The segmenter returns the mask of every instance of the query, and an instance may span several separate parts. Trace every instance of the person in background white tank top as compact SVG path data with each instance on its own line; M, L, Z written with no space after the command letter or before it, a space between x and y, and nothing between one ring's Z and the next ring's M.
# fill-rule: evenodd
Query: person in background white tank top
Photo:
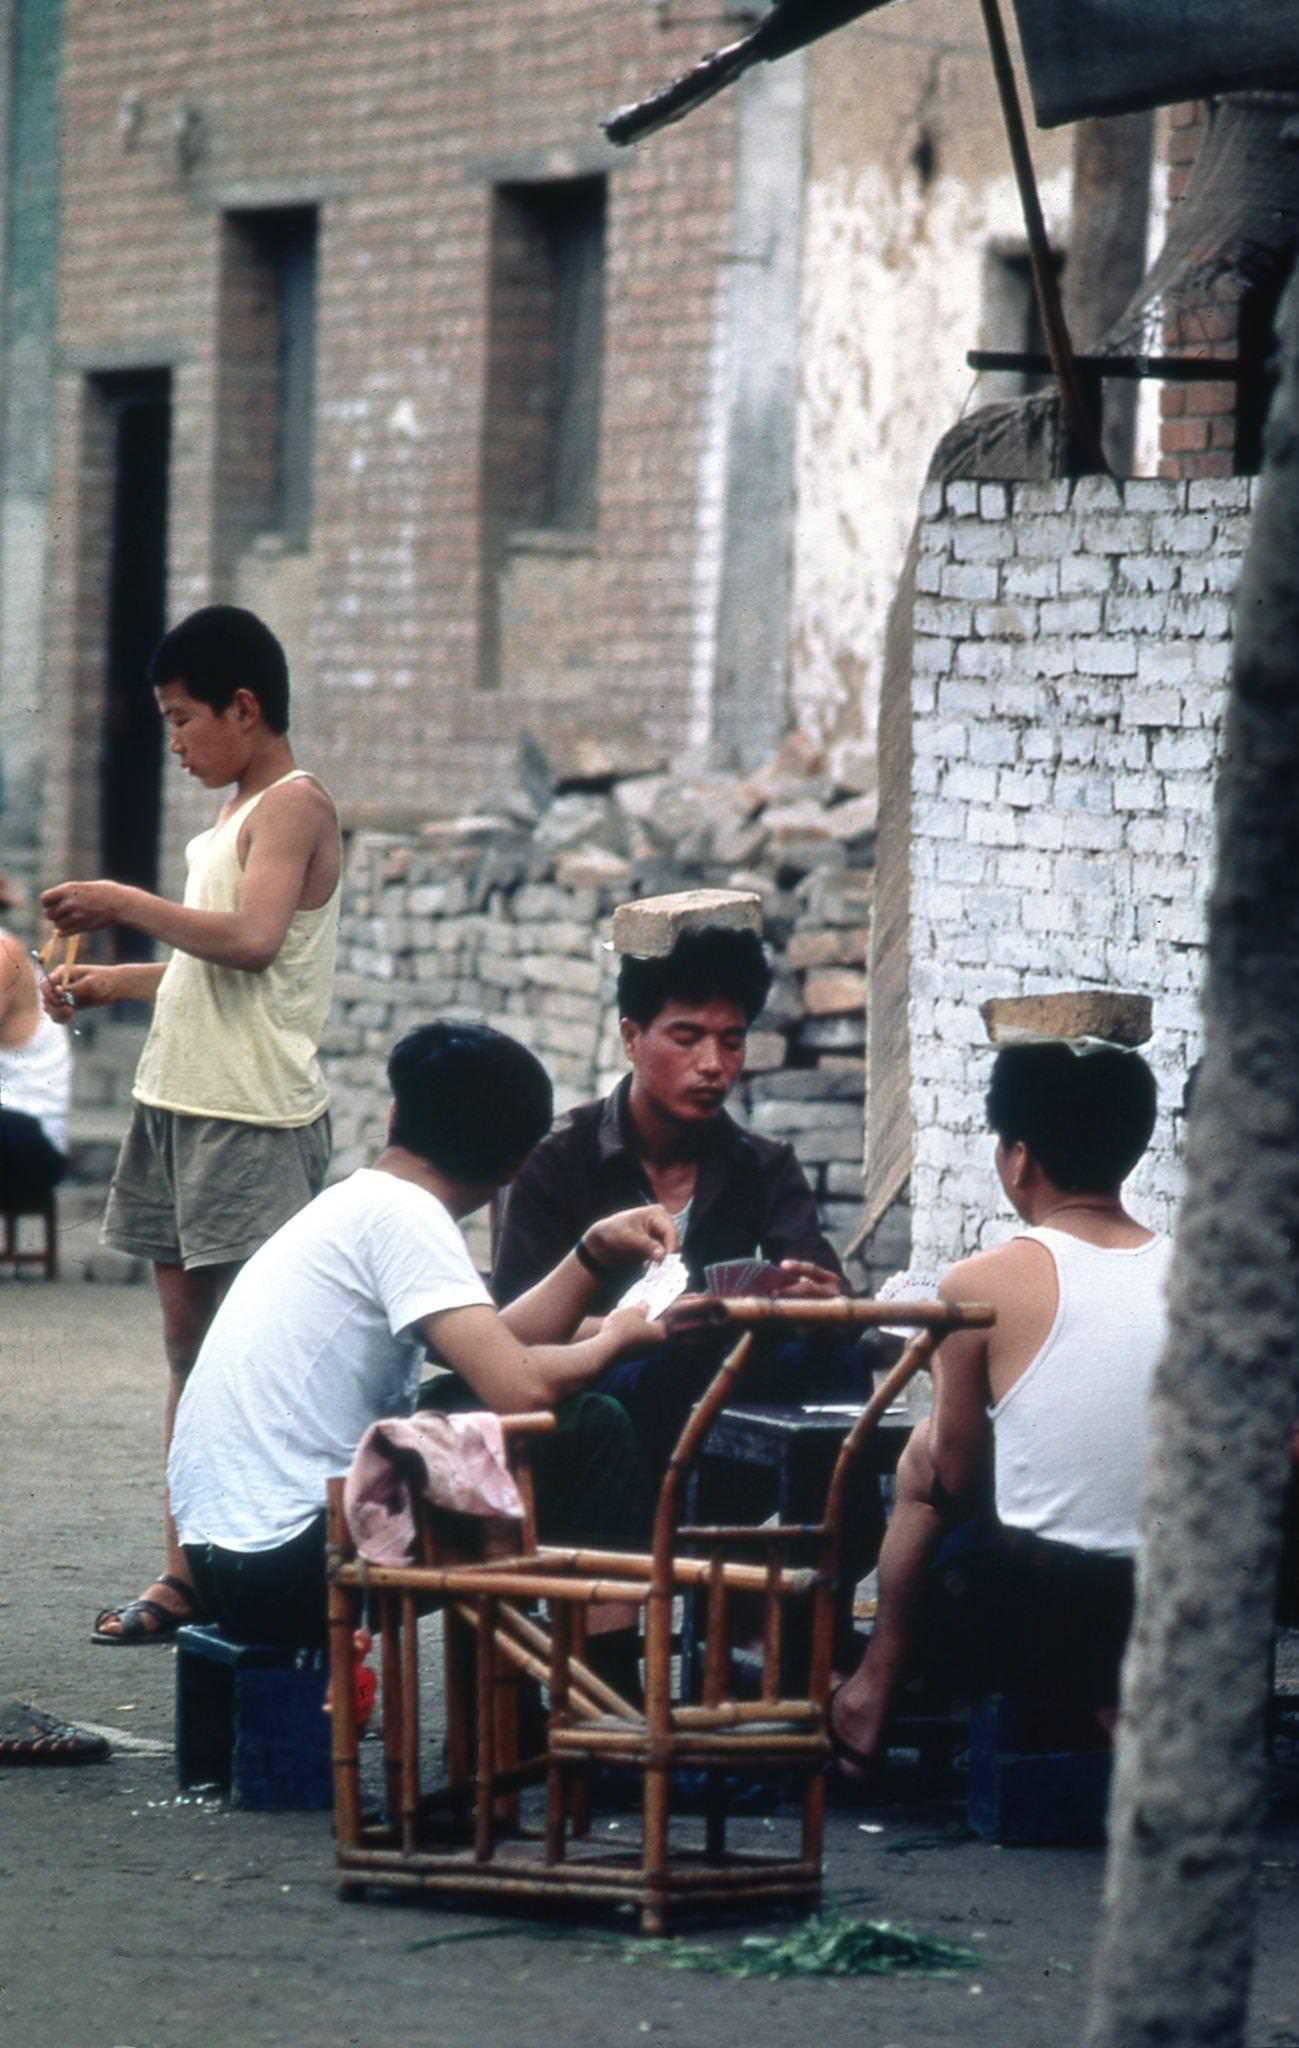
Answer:
M998 1178L1024 1227L1006 1243L953 1265L939 1286L945 1300L991 1303L997 1316L991 1329L956 1333L934 1359L934 1411L914 1432L899 1464L896 1504L880 1554L879 1611L862 1664L832 1694L829 1720L839 1770L846 1778L868 1778L882 1758L888 1710L913 1651L930 1562L947 1532L973 1510L992 1450L997 1519L987 1551L998 1579L991 1603L1006 1657L1025 1668L1073 1667L1055 1679L1100 1694L1085 1703L1110 1728L1127 1619L1147 1432L1148 1389L1166 1332L1164 1293L1171 1246L1127 1213L1121 1186L1146 1149L1154 1126L1157 1090L1148 1064L1135 1051L1056 1040L1003 1048L994 1063L986 1105Z
M40 1207L64 1175L67 1165L67 1120L71 1083L69 1039L42 1012L35 969L28 948L18 936L0 927L0 1207L21 1215ZM5 878L0 875L0 910L14 905L15 897Z

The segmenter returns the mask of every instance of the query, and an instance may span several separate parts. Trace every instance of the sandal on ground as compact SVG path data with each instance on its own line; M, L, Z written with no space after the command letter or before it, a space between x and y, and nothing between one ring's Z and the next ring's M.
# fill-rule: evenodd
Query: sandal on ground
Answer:
M883 1757L863 1751L839 1733L834 1720L834 1704L845 1680L831 1688L826 1709L826 1729L832 1752L828 1772L832 1782L841 1794L861 1798L868 1797L876 1790L883 1771Z
M58 1719L33 1703L14 1699L0 1704L0 1766L43 1764L78 1764L107 1760L110 1744L104 1736L80 1729Z
M91 1640L97 1643L112 1646L137 1644L166 1640L195 1619L193 1587L175 1575L162 1573L156 1581L184 1598L186 1605L185 1611L181 1612L142 1596L117 1607L104 1608L96 1617ZM107 1632L104 1625L110 1618L121 1623L120 1631Z

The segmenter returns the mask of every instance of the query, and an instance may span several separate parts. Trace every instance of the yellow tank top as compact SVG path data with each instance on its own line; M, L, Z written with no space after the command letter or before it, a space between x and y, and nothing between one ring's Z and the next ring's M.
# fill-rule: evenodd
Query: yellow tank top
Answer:
M328 1091L318 1063L318 1049L331 1003L342 875L326 904L294 913L276 959L258 973L215 965L178 951L172 954L157 990L152 1025L139 1061L133 1092L138 1101L182 1114L224 1118L262 1125L296 1128L315 1121L328 1105ZM230 913L237 909L242 870L238 856L238 833L265 791L257 793L221 822L188 843L185 906ZM296 768L270 787L306 774Z

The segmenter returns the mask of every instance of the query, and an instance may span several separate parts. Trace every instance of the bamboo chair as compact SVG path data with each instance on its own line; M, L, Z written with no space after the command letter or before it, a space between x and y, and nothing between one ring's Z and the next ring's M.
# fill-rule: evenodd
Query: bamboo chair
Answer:
M939 1303L737 1300L716 1304L739 1337L684 1428L661 1486L649 1555L534 1546L466 1563L443 1556L410 1567L363 1570L350 1556L336 1489L331 1498L331 1633L335 1689L336 1837L339 1892L353 1898L371 1883L527 1904L634 1905L643 1934L660 1934L669 1912L791 1904L810 1909L820 1901L834 1592L842 1506L855 1464L880 1417L951 1329L990 1324L992 1310ZM834 1468L821 1521L801 1526L680 1526L679 1513L691 1464L745 1369L758 1329L829 1325L845 1328L912 1327L916 1334L849 1430ZM415 1614L418 1601L442 1601L460 1647L448 1660L448 1790L454 1800L473 1792L473 1842L448 1849L421 1839L416 1744ZM379 1598L387 1740L388 1699L397 1705L388 1803L395 1820L379 1829L360 1822L350 1681L351 1591L363 1583ZM736 1852L727 1848L726 1779L736 1772L779 1772L801 1783L801 1836L797 1853ZM606 1686L584 1657L590 1608L609 1601L636 1602L644 1613L644 1707ZM630 1767L642 1780L640 1842L589 1838L589 1774L599 1765ZM674 1697L672 1618L675 1597L692 1588L708 1597L701 1701L685 1704ZM762 1609L762 1679L758 1698L739 1698L731 1681L730 1610L735 1594L758 1595ZM547 1685L550 1709L544 1756L518 1760L500 1699L522 1673ZM702 1847L671 1840L673 1773L682 1769L703 1774L707 1789ZM792 1602L811 1603L810 1652L805 1685L792 1696L781 1678L786 1612ZM520 1785L545 1776L545 1826L536 1837L519 1833L515 1803ZM548 1627L529 1619L522 1606L547 1602ZM809 1565L788 1562L796 1548L811 1553ZM473 1643L472 1682L463 1646Z

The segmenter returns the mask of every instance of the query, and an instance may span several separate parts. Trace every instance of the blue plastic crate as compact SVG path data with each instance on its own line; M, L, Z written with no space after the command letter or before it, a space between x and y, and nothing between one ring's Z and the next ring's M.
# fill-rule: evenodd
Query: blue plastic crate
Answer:
M980 1837L1007 1846L1079 1846L1103 1843L1106 1836L1106 1819L1113 1755L1110 1749L1020 1748L1015 1703L999 1694L977 1703L971 1711L967 1818L971 1830Z
M215 1786L235 1805L252 1810L326 1809L332 1806L331 1723L323 1708L328 1676L325 1653L232 1642L217 1629L190 1624L177 1631L176 1749L178 1781L182 1789Z

